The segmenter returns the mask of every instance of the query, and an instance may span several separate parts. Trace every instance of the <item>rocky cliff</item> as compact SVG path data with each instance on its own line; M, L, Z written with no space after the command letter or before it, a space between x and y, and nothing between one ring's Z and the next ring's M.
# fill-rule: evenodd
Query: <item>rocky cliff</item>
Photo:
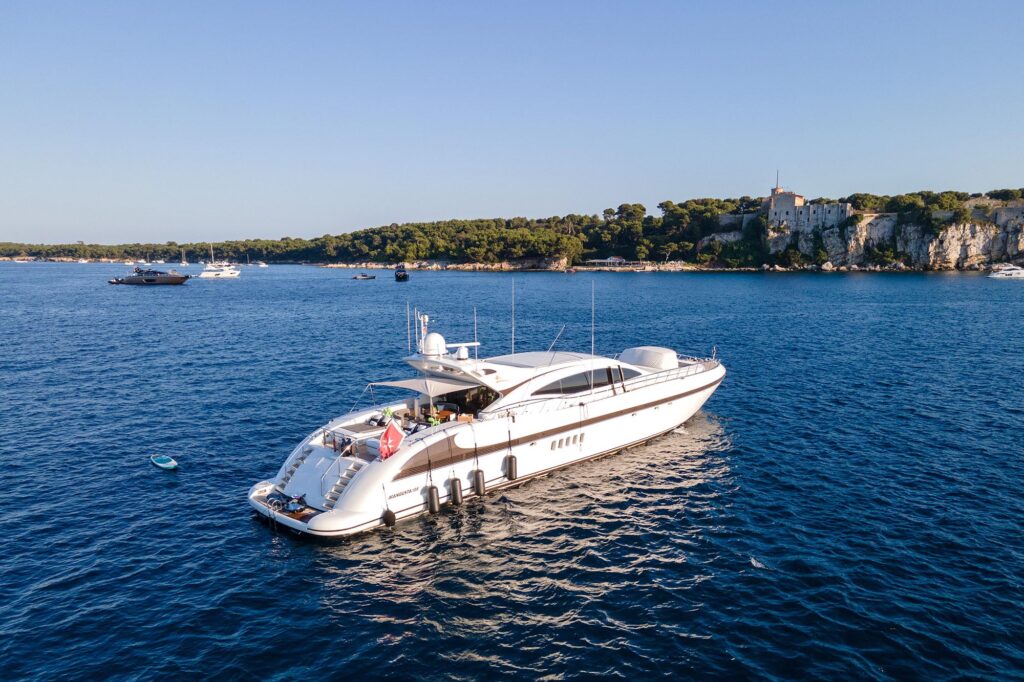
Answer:
M892 213L859 215L847 225L825 229L806 228L793 231L788 225L769 227L766 244L773 255L795 247L810 261L821 261L824 255L834 266L850 266L883 265L889 262L900 262L909 267L938 270L979 268L992 263L1024 260L1024 206L1007 206L989 213L976 211L968 222L952 222L952 214L939 212L933 214L931 226L902 221L899 215Z

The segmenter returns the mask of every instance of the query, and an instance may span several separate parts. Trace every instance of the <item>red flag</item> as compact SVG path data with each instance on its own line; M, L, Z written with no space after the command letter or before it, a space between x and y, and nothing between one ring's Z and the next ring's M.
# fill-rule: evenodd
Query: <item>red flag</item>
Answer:
M385 460L394 454L399 448L404 438L404 432L396 426L394 421L390 421L380 438L380 451L381 459Z

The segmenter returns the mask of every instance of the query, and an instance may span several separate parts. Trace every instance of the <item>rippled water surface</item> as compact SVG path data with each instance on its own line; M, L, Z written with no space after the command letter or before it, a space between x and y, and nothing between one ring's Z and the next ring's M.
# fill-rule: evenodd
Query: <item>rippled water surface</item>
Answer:
M597 284L597 352L611 354L631 345L664 345L699 355L716 348L730 373L710 402L681 431L625 453L580 465L439 515L400 523L397 528L330 544L303 541L254 520L244 500L249 484L274 473L293 445L315 427L350 408L367 381L405 375L406 301L425 309L450 341L472 339L474 305L486 354L508 352L510 275L413 272L410 283L350 280L351 272L292 266L246 269L239 281L193 281L182 287L116 287L105 284L122 266L0 263L0 457L6 488L0 510L0 656L4 678L157 678L189 675L278 679L378 676L467 679L506 676L923 678L1020 676L1024 667L1024 352L1024 284L970 275L517 274L517 349L546 348L564 323L559 348L589 350L590 282ZM153 451L175 455L182 469L168 475L146 461Z

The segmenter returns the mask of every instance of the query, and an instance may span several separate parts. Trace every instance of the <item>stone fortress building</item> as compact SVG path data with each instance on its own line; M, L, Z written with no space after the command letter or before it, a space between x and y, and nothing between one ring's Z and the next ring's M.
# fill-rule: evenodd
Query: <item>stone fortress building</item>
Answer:
M791 231L804 232L835 227L852 215L852 206L848 203L833 202L808 204L803 196L784 190L779 184L777 179L776 186L771 189L771 194L765 201L764 208L766 212L769 225L775 228L788 227Z

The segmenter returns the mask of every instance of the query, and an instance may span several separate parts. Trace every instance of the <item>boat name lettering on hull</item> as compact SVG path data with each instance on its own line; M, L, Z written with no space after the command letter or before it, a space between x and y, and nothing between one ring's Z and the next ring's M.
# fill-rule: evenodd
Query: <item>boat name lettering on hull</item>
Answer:
M388 499L394 499L416 491L416 488L411 488L392 494L388 496Z

